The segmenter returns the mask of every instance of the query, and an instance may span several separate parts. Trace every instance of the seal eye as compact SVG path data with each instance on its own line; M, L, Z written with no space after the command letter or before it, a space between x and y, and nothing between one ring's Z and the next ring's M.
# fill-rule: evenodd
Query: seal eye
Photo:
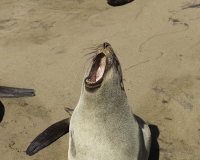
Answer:
M104 73L105 73L106 63L106 57L104 53L101 53L97 55L94 60L89 76L85 79L85 83L88 88L95 88L100 86L103 79Z

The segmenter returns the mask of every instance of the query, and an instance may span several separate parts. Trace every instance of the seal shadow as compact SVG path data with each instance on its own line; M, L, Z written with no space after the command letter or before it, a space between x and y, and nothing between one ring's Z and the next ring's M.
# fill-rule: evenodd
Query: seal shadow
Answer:
M0 124L3 119L5 112L5 108L2 102L0 100Z
M159 145L157 140L159 136L159 132L160 134L158 127L155 125L148 125L150 129L151 133L151 137L152 137L151 141L151 145L150 152L148 160L159 160Z

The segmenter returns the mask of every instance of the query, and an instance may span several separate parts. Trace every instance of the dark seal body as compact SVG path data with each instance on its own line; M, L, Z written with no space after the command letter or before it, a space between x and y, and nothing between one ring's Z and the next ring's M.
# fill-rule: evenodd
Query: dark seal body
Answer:
M20 88L8 87L4 86L0 86L0 98L10 98L25 97L30 97L35 96L34 90L32 89Z
M120 6L131 2L134 0L107 0L107 3L112 6Z

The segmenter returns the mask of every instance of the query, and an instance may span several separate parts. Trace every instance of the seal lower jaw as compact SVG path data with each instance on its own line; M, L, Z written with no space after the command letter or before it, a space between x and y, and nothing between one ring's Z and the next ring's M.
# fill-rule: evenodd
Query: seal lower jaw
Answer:
M106 55L104 53L100 53L94 58L93 63L88 77L85 78L85 86L88 88L95 88L100 87L103 81L104 75L105 75L107 62L106 61Z

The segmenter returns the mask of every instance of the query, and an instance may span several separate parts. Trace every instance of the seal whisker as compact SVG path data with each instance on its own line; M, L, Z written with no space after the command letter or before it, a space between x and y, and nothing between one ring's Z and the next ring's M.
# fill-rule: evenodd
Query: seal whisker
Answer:
M68 75L73 77L71 82L67 82L71 84L69 88L68 93L69 96L67 96L68 102L71 103L67 105L69 106L73 106L74 105L71 100L72 99L71 94L72 94L74 89L74 85L76 81L79 74L80 74L81 70L77 70L79 71L75 73L74 72L73 68L76 66L77 67L81 66L79 67L83 68L81 67L82 65L85 66L85 64L83 64L84 62L82 58L78 59L77 59L74 64L73 62L72 65L69 66L68 71Z
M91 44L90 43L91 47L84 48L83 50L91 49L96 50L96 48L100 45L98 44Z
M72 84L70 88L72 88L70 90L70 94L73 89L75 81L77 78L77 77L79 74L81 70L79 70L74 76ZM83 67L83 71L85 67L88 62L95 57L95 56L96 55L92 56L86 59L86 61L84 63L82 69ZM83 57L80 59L79 60L78 64L79 62L79 65L81 60L82 62L82 58L84 57L86 56L81 56ZM91 52L91 54L92 54L92 53Z
M96 53L96 49L95 51L93 51L84 55L82 58L89 55L94 54Z
M89 61L95 57L96 56L92 56L87 59L86 60L84 64L84 69L85 67L85 66Z

